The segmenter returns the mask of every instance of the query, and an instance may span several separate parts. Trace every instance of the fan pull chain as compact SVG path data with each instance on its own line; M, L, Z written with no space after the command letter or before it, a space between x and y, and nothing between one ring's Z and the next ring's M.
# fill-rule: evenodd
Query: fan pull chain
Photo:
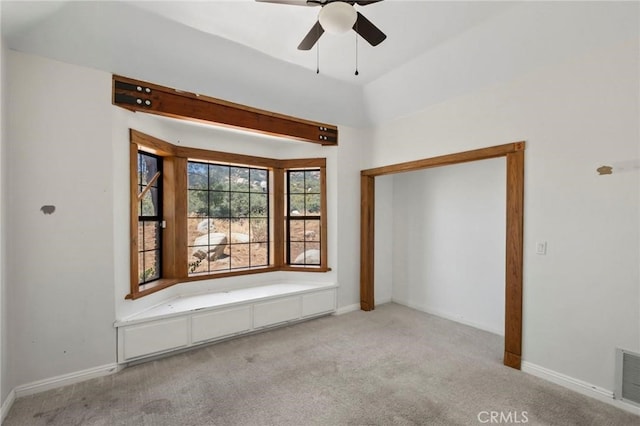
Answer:
M319 74L319 59L320 53L319 55L320 45L320 38L319 27L317 27L316 31L318 35L317 38L317 45L316 43L317 50L316 48L317 54L317 68L316 73Z
M356 47L355 56L355 60L356 64L355 69L355 76L359 76L358 65L358 33L359 35L358 26L358 20L356 20L355 25L355 43Z
M355 42L356 46L355 65L355 75L357 76L359 75L358 66L358 34L356 31L355 39L356 38ZM356 23L356 30L357 32L357 21Z

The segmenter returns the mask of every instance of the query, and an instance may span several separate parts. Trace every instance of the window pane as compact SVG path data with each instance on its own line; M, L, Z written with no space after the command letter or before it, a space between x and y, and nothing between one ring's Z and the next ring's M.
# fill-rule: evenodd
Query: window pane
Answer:
M289 214L292 216L299 216L305 214L305 195L289 195Z
M208 165L206 164L194 162L188 162L187 168L188 174L188 189L207 189L208 177Z
M319 243L292 243L291 248L292 252L291 253L292 264L320 265L320 256Z
M188 264L188 272L189 276L201 274L205 274L209 272L210 263L206 257L202 258L195 257L191 257Z
M268 243L260 243L256 244L251 244L251 266L266 266L269 264L268 253Z
M210 185L213 185L229 181L229 174L230 168L229 166L213 164L209 164L208 167L209 167Z
M321 205L320 194L308 194L305 198L306 215L320 215L321 211Z
M229 167L220 165L209 165L209 189L217 191L229 191Z
M250 211L251 217L268 217L268 201L267 194L262 194L252 193L250 196Z
M249 243L249 219L231 219L231 243Z
M143 179L146 179L146 174L144 168L144 163L143 154L140 152L138 152L137 157L137 171L138 175L137 180L138 185L143 186L144 186L143 183ZM145 186L147 182L144 182Z
M294 242L290 243L290 260L292 264L300 264L304 263L304 243L292 243Z
M211 191L209 194L209 215L212 217L222 217L226 218L230 216L229 192Z
M139 253L138 258L138 271L139 283L145 283L159 278L161 270L160 269L160 259L158 250L153 250Z
M214 271L229 270L231 266L231 258L227 253L226 257L221 258L215 261L216 262L211 262L209 268L210 271Z
M209 215L212 217L222 217L226 218L230 216L229 197L229 192L210 191L209 194Z
M304 184L305 176L305 171L291 171L288 173L289 177L289 194L300 193L305 193L305 182Z
M320 243L305 243L304 259L304 263L308 265L320 265Z
M230 167L231 187L231 191L249 192L249 168Z
M204 190L189 190L187 195L188 197L188 217L205 217L208 213L208 191Z
M243 219L231 219L231 238L238 240L237 242L243 243L247 243L249 239L249 219Z
M235 218L245 217L249 216L249 193L231 193L230 201L231 203L231 217L237 217Z
M307 242L305 245L305 249L307 252L311 250L314 251L319 251L320 249L320 242Z
M153 187L146 192L141 201L141 209L140 216L149 216L153 217L157 216L158 208L158 189Z
M160 228L159 223L154 221L155 222L143 222L143 238L139 244L141 251L153 250L160 249Z
M138 216L142 216L143 208L143 200L141 199L139 199L138 206ZM140 193L141 194L144 188L144 186L140 185L138 187L138 193L137 191L138 197Z
M144 235L144 222L138 222L138 252L139 252L143 251Z
M141 284L145 282L145 272L144 274L145 269L144 258L144 253L139 251L138 256L138 283Z
M267 171L266 170L252 169L250 171L250 176L251 186L250 190L253 192L259 192L266 193L268 188Z
M301 242L305 240L305 235L304 237L305 229L304 230L305 220L296 220L290 219L289 224L289 241L297 241Z
M159 250L155 250L151 251L144 252L144 282L151 281L160 278L160 265Z
M231 268L235 269L238 268L245 268L250 266L250 244L234 244L230 246L231 264Z
M320 194L320 170L311 170L305 172L305 191L307 194L311 193Z
M268 242L268 223L267 219L251 219L250 224L250 242Z
M306 220L304 226L304 240L308 242L320 242L320 220Z
M144 187L148 184L148 183L159 170L159 159L151 154L146 153L138 152L138 168L139 184ZM154 183L154 186L157 186L157 183Z

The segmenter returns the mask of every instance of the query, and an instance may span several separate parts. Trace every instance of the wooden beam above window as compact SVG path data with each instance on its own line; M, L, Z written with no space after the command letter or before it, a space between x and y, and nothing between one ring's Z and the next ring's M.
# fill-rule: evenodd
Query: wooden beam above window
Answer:
M132 111L136 111L176 118L203 122L226 126L308 142L317 143L323 145L338 145L338 128L334 125L315 122L258 109L218 99L186 92L120 76L113 75L112 104Z

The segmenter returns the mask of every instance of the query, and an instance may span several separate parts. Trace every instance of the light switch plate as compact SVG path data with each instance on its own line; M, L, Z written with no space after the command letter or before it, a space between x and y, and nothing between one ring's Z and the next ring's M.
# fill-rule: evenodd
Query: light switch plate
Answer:
M536 254L541 255L546 255L547 247L547 243L546 241L536 242Z

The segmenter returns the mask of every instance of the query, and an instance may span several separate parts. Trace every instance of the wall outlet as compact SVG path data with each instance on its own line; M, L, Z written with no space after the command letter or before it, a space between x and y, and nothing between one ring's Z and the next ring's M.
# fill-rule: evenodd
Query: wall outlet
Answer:
M543 242L537 242L536 245L536 254L541 255L546 255L547 247L547 242L545 241L541 241Z

